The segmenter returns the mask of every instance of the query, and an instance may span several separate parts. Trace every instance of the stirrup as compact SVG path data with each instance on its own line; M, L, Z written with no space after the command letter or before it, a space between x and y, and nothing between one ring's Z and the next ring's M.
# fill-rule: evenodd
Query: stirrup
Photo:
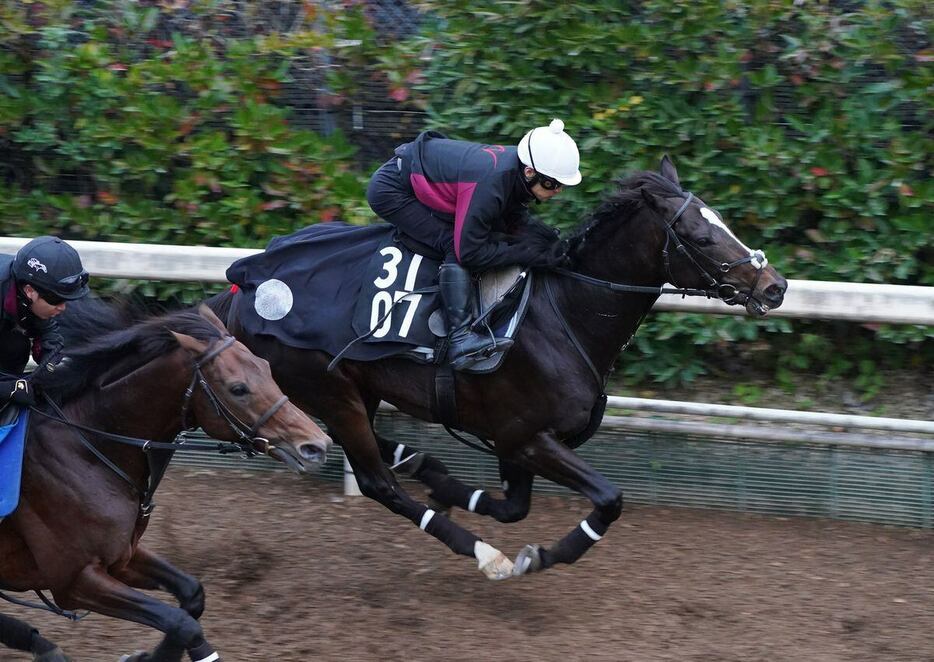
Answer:
M504 351L513 345L514 340L508 338L494 338L490 344L488 345L450 359L450 364L455 371L462 370L471 366L476 363L489 358L499 351Z

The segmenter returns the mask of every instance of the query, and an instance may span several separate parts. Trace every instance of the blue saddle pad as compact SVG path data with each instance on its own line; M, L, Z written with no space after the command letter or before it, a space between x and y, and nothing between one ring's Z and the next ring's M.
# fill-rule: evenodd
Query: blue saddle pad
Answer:
M0 426L0 518L8 515L16 509L19 499L24 445L28 421L28 410L19 411L16 419L11 423Z

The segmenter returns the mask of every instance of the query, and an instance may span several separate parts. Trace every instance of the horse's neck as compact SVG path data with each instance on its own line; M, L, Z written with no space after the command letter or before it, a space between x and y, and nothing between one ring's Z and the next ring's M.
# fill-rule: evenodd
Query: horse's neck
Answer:
M172 355L149 362L121 378L103 385L94 397L97 407L91 416L109 432L158 441L171 441L182 428L181 411L185 389L188 385L189 366L185 362L180 349L177 356Z
M649 294L615 292L608 288L565 277L558 277L555 288L559 308L570 327L601 375L605 377L619 354L636 332L643 319L657 299L657 295ZM620 234L625 233L625 226L612 241L596 238L585 243L577 255L577 272L600 280L624 284L659 287L664 283L659 266L661 247L647 246L634 237L631 241L621 240ZM630 223L648 222L634 218Z

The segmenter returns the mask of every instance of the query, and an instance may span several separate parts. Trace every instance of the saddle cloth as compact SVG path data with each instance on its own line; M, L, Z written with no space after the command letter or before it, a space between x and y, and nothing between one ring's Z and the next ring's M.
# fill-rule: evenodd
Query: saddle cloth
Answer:
M19 500L23 455L26 433L28 425L28 410L19 411L16 406L8 404L0 411L0 519L16 510Z
M264 252L235 261L225 273L242 294L234 299L235 313L245 332L258 336L267 335L290 347L319 350L354 360L369 361L394 356L406 356L422 362L433 362L444 334L437 283L439 261L411 250L400 241L393 225L354 226L335 222L314 225L271 241ZM480 281L490 289L497 309L486 316L498 337L515 337L528 297L530 278L523 273L512 276L517 287L503 287L503 278L484 274ZM490 372L503 360L501 353L475 367L476 372Z

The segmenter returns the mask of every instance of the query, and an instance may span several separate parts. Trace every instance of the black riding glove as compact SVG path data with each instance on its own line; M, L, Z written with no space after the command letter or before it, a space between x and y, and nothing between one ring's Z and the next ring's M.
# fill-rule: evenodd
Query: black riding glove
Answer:
M546 248L529 259L526 264L530 267L555 268L567 268L570 264L570 259L567 254L569 246L566 240L556 239Z
M0 400L11 402L17 405L24 406L31 406L35 404L35 398L33 390L27 380L22 379L8 379L0 380Z

